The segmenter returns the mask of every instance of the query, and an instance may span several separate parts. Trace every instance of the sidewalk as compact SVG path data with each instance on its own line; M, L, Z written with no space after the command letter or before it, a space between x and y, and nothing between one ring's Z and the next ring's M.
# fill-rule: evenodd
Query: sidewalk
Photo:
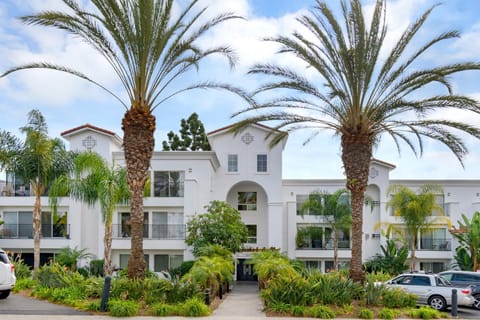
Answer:
M254 318L266 318L265 313L262 311L263 305L259 297L258 286L257 282L236 282L232 291L228 294L226 298L213 313L211 317L224 319L227 318L243 319Z

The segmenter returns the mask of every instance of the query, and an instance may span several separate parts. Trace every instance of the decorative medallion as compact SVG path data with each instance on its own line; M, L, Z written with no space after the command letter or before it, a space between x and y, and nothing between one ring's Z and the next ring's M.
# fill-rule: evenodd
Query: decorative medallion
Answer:
M369 177L373 179L379 175L379 174L378 170L374 167L372 167L370 168Z
M90 135L85 138L87 139L82 140L82 145L89 151L91 151L96 145L96 141L97 140L93 139Z
M252 142L254 141L254 136L252 135L249 132L245 133L245 134L241 136L241 141L246 144L248 145Z

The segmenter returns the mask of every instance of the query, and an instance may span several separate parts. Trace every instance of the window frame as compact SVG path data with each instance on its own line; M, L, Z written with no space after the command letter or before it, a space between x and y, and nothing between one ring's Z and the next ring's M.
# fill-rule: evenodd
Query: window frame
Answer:
M268 171L268 155L264 153L260 154L257 154L257 173L267 173Z
M238 173L238 154L228 154L227 157L227 172L230 173Z
M256 191L239 191L237 194L237 210L240 211L257 211L257 206L258 200ZM243 198L244 202L240 202L241 198ZM244 195L243 197L240 195Z

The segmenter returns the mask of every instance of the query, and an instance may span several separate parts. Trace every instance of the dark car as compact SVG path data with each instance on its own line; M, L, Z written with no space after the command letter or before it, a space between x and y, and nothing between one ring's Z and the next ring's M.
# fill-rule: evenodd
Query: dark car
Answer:
M444 271L439 273L438 275L447 280L451 283L456 286L465 287L471 287L472 292L472 296L475 298L475 302L473 306L480 311L480 272L461 271L451 270L449 271Z

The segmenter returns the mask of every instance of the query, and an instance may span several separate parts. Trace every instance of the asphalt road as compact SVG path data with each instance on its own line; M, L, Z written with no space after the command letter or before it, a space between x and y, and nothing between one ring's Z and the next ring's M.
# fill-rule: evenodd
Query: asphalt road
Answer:
M79 311L72 308L54 304L44 301L31 298L16 294L12 294L6 299L0 300L0 314L29 315L82 315L86 316L91 314L89 313Z
M93 316L89 313L76 310L72 308L59 305L15 294L11 294L8 298L0 301L0 319L19 319L17 315L26 315L22 319L37 319L35 320L47 319L51 320L56 319L58 316L76 316L71 319L82 319L86 318L95 319L107 319L107 316ZM470 308L458 308L458 319L480 319L480 311ZM45 317L49 315L54 316L51 318ZM31 317L35 315L44 317ZM447 312L450 314L450 308ZM285 320L290 318L281 318ZM11 315L10 317L6 315Z

